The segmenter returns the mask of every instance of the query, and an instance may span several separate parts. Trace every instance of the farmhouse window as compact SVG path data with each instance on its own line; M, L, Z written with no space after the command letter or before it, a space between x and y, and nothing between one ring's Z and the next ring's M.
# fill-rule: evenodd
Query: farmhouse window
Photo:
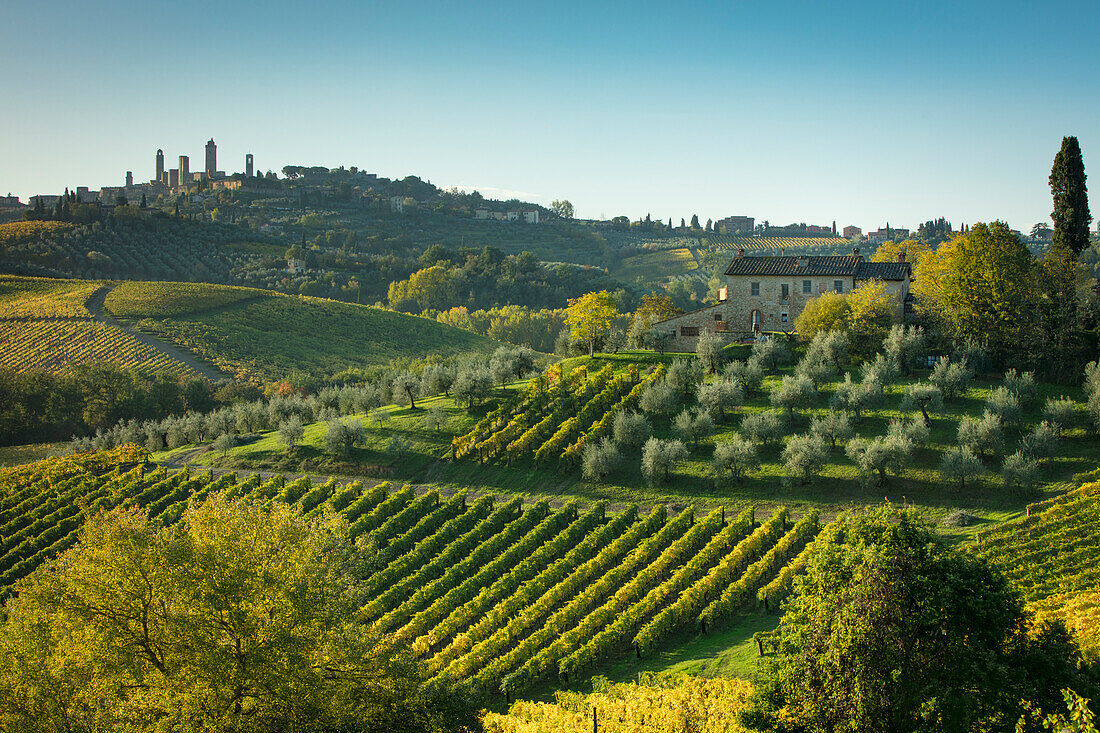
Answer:
M781 285L781 302L784 304L788 303L789 299L790 289L790 285L786 283Z
M750 287L750 291L752 296L760 296L760 282L752 282Z
M802 280L802 294L812 294L812 280Z
M789 315L788 312L784 311L782 312L781 313L781 322L786 323L788 322Z
M699 327L695 326L682 326L681 329L681 336L686 337L697 337L699 334Z
M843 293L843 280L834 280L834 288L835 292L839 293Z

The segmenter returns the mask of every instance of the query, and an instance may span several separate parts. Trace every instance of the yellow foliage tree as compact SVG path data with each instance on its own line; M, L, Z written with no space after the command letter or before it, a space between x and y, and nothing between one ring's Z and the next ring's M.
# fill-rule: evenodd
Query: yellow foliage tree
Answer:
M442 267L436 265L414 272L407 280L391 282L388 292L390 306L398 310L420 310L444 305L448 300L448 280L447 271Z
M873 279L860 283L846 298L849 307L848 322L849 330L853 337L853 344L857 350L873 353L878 347L898 313L898 302L884 281Z
M565 322L569 326L572 339L588 342L589 356L593 355L596 341L604 337L609 333L614 318L619 315L618 307L608 290L588 293L578 298L569 300Z
M906 261L911 263L915 262L926 253L932 251L930 246L922 240L911 239L898 242L892 240L882 243L871 257L871 262L896 262L900 253L905 252Z
M826 292L808 301L800 314L795 320L795 330L802 338L811 339L819 332L837 330L847 330L850 313L850 306L845 295L834 292Z

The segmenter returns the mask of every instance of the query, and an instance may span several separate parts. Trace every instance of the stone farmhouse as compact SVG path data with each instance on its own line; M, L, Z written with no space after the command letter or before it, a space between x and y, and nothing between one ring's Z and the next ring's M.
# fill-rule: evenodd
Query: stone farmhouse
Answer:
M849 293L865 280L881 280L896 298L899 318L911 310L910 280L912 270L903 253L896 262L870 262L863 259L857 247L850 256L747 256L741 249L725 271L726 286L720 289L718 303L655 323L654 330L671 335L671 351L694 352L698 336L706 332L717 333L729 341L745 339L763 332L792 332L796 318L809 300L825 292Z

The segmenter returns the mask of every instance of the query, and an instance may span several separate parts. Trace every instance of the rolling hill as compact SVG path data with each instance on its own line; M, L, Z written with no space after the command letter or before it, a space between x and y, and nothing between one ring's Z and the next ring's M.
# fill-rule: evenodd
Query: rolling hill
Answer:
M321 376L352 368L389 364L395 360L412 360L431 355L445 357L492 351L498 344L489 338L427 319L370 307L311 297L289 296L258 289L187 283L126 282L115 287L107 296L105 306L113 315L134 323L138 329L188 349L238 378L265 381L281 379L298 370Z

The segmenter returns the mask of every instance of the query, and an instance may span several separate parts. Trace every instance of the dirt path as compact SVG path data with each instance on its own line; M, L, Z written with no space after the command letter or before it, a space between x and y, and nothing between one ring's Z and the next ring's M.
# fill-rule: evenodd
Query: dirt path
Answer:
M106 297L115 286L105 285L95 291L85 302L85 306L95 320L128 333L146 345L165 354L174 360L182 363L206 379L212 381L220 381L231 377L198 358L194 353L161 340L126 324L121 323L105 310L104 305Z

